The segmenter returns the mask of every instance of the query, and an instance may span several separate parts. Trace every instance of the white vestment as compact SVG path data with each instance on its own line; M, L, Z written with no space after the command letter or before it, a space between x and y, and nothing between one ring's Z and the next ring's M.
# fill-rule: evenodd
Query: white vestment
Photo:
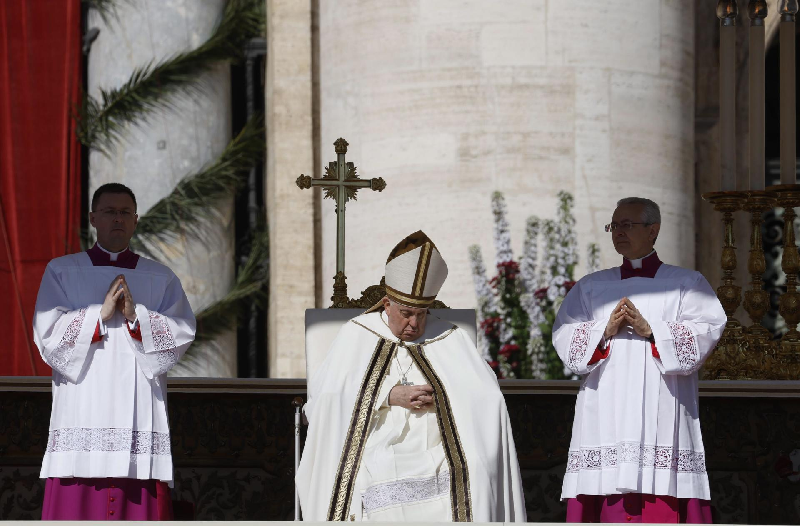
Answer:
M423 337L402 347L381 318L385 313L373 312L353 319L342 327L323 363L308 384L308 400L305 408L309 429L296 482L300 496L304 520L440 521L460 520L517 522L526 520L519 468L506 406L495 376L466 332L429 314ZM428 410L413 411L387 404L388 395L404 374L414 385L431 384L435 390L436 402Z
M86 252L53 259L46 268L37 299L33 325L35 342L43 359L52 369L53 400L49 436L40 477L124 478L165 480L172 485L173 474L166 400L166 374L177 362L195 337L195 319L178 278L166 266L141 256L135 269L93 265ZM104 325L100 318L101 307L112 280L120 274L124 275L134 300L142 341L135 340L129 332L128 323L118 309ZM106 332L101 341L91 344L98 322Z
M654 278L637 277L621 280L619 267L597 272L583 278L574 286L563 302L553 328L553 343L564 364L576 374L586 375L577 399L568 463L562 491L562 499L585 495L606 495L632 492L686 498L711 499L699 420L697 372L720 338L726 321L726 316L713 290L700 273L662 263ZM610 342L610 353L606 358L589 366L594 350L600 342L613 309L623 297L630 298L652 329L660 359L653 356L650 342L625 325Z

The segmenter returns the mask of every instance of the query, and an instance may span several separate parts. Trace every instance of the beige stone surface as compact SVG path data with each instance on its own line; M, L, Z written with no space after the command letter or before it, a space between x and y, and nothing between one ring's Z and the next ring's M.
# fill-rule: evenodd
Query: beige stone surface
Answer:
M266 75L267 185L267 203L270 244L269 363L270 377L301 377L305 376L304 345L304 310L315 307L315 281L312 192L299 190L294 183L300 173L311 175L313 168L312 120L311 3L294 0L268 0L268 58Z
M172 98L174 110L158 111L129 129L120 145L107 157L94 150L90 155L89 192L107 182L121 182L133 189L138 201L138 210L141 215L159 200L169 194L182 178L196 172L222 152L231 137L230 79L228 65L221 65L202 77L204 90L192 96L180 94ZM122 3L117 6L119 16L107 25L91 10L90 27L100 27L100 34L91 49L88 61L89 94L98 98L100 89L116 88L128 79L134 69L200 45L212 32L225 4L225 0L211 0L201 3L190 0L139 0L135 3ZM155 247L161 258L178 276L192 306L196 313L228 292L234 277L234 231L231 200L227 200L214 210L210 210L207 220L213 220L203 241L179 236ZM202 345L192 346L195 359L183 361L171 374L220 377L237 376L236 334L232 331Z
M602 244L603 266L620 262L603 230L618 198L630 195L650 196L662 205L665 220L657 248L666 262L694 267L694 44L691 0L540 2L423 1L375 2L353 0L346 2L320 2L320 149L323 163L334 159L332 141L343 136L351 145L346 159L355 162L362 177L384 177L389 187L380 195L362 190L356 203L347 205L346 270L351 297L380 279L386 255L400 238L420 228L431 235L451 269L440 298L453 307L475 306L467 247L479 242L487 263L494 259L490 194L501 189L507 198L514 251L520 256L526 216L553 217L559 189L575 194L580 253L579 276L585 272L585 246L593 240ZM323 305L328 305L335 264L335 215L332 201L321 203Z

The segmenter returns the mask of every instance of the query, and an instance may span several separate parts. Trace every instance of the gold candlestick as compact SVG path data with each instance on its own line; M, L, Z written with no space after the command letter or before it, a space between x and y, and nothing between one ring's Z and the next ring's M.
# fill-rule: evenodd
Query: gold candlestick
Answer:
M775 206L775 194L765 191L749 191L749 197L742 208L751 214L751 223L752 227L750 253L748 264L748 269L752 277L751 289L745 292L744 301L744 307L753 322L745 333L750 349L764 356L767 351L771 336L770 332L761 325L761 321L769 309L769 293L764 289L763 276L766 270L766 262L761 237L761 226L763 222L763 213Z
M722 283L717 289L717 296L727 316L727 323L714 355L706 364L708 378L721 379L731 379L744 378L749 368L742 366L745 359L745 342L743 328L734 315L742 301L741 288L735 284L734 273L737 267L737 261L733 230L733 213L743 208L748 193L739 191L721 191L704 194L703 198L714 205L715 210L721 213L724 230L724 243L721 256Z
M785 273L787 280L786 291L781 297L779 310L787 325L788 329L780 343L779 355L789 379L799 379L800 335L797 327L800 320L799 273L799 249L795 240L794 223L796 216L794 208L800 206L800 184L784 184L768 187L768 191L774 192L777 197L777 205L784 208L784 247L782 257L782 269Z

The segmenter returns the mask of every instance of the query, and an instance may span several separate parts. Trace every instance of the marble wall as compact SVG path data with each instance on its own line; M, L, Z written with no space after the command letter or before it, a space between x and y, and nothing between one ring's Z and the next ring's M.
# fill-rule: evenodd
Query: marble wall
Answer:
M494 260L490 195L495 189L506 193L514 251L520 256L526 216L554 217L559 189L575 194L581 275L585 273L585 248L590 241L601 244L603 266L617 265L620 260L603 229L620 197L634 195L653 198L663 207L663 225L657 248L665 262L694 267L694 20L691 0L589 1L566 2L526 0L492 3L473 1L403 1L380 3L354 0L320 3L320 151L324 162L335 157L331 143L340 136L351 142L349 157L363 177L383 177L389 186L381 195L364 193L347 208L347 273L351 296L380 279L387 254L400 238L420 228L432 237L449 265L450 274L439 298L452 307L469 307L475 304L467 248L479 242L487 263ZM335 262L335 219L330 201L321 204L322 297L328 298Z
M294 182L302 172L309 175L313 172L312 57L312 12L310 3L293 0L268 0L268 56L266 76L267 194L266 199L270 240L269 375L273 377L304 377L304 310L315 307L315 268L313 224L313 192L301 191Z

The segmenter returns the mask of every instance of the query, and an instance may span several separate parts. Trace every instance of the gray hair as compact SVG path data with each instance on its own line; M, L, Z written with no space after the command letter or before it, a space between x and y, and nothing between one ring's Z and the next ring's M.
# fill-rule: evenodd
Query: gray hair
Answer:
M643 220L646 225L661 224L661 215L659 206L653 201L647 198L635 197L627 197L619 200L617 203L617 208L618 208L624 205L643 205Z

